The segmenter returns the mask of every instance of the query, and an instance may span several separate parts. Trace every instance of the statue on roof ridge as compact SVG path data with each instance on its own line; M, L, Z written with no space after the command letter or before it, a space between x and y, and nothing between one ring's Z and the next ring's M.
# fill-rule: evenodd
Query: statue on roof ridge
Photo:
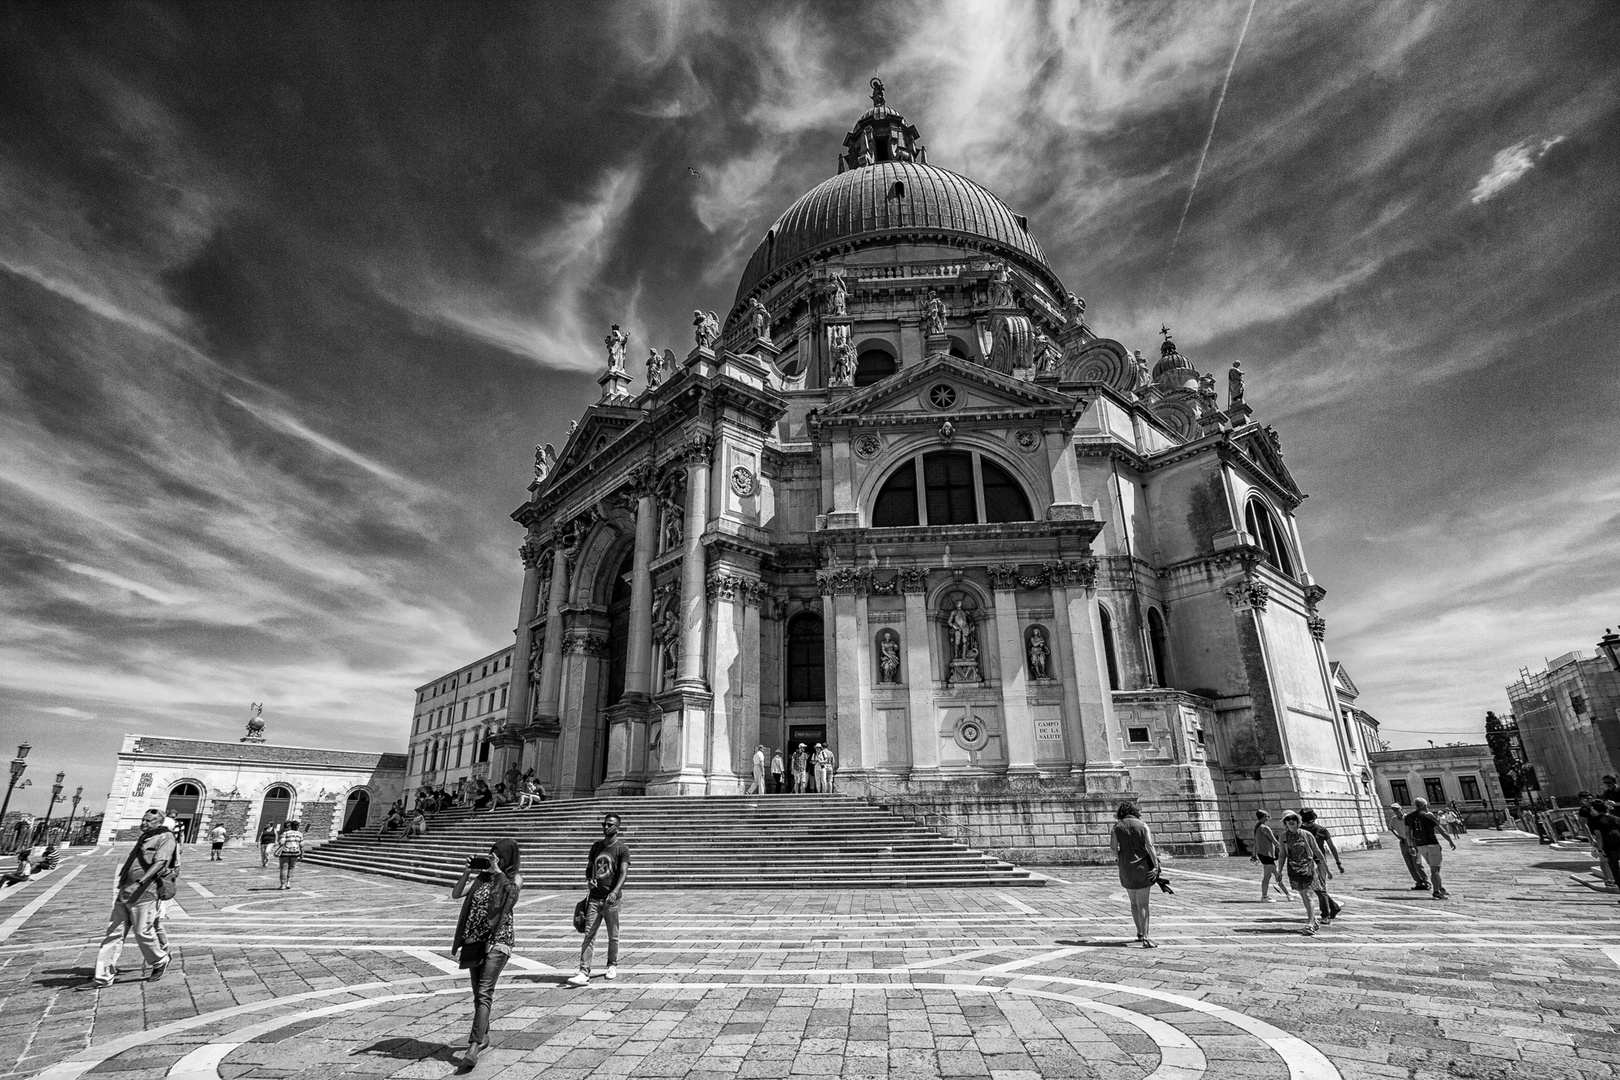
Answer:
M750 299L748 307L748 315L754 338L770 344L770 312L757 296Z
M719 319L714 311L705 312L700 310L694 310L692 323L695 328L695 336L698 347L712 349L719 338Z
M873 77L870 81L871 93L871 97L874 108L878 108L885 107L886 103L884 84L881 79L877 77Z
M630 338L628 334L622 331L619 324L612 324L609 334L604 338L604 343L607 347L609 359L609 370L613 372L623 372L625 368L625 350Z

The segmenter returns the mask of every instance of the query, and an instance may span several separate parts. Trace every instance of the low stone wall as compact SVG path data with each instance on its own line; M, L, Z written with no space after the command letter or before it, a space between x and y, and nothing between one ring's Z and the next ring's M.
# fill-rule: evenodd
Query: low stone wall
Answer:
M1213 791L1169 790L1153 792L1087 792L1082 778L977 778L969 780L915 783L896 779L840 775L838 788L1008 862L1038 865L1104 864L1114 862L1110 841L1117 806L1127 798L1138 802L1159 846L1168 854L1207 857L1227 854L1229 850Z

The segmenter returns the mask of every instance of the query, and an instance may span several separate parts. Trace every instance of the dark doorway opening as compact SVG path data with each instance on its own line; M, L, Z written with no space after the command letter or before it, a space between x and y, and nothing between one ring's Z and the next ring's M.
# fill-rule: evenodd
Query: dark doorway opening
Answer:
M344 821L340 832L345 833L359 831L365 827L369 816L370 794L361 788L350 793L347 800Z
M271 787L266 793L261 810L259 829L261 830L268 825L278 825L288 819L292 802L293 793L289 787L279 784Z
M174 832L179 842L189 843L194 841L197 820L202 794L200 787L194 783L184 782L171 789L165 809L166 814L174 819L176 823Z

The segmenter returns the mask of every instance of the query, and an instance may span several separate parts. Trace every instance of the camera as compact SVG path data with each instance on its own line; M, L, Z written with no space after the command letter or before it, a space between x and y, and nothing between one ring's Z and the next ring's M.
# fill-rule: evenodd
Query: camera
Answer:
M489 870L491 866L490 858L486 855L477 855L468 857L467 865L470 870Z

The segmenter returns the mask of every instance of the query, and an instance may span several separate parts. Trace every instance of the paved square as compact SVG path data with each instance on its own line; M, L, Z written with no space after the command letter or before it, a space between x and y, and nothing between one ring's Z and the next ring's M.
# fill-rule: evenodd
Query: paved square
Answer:
M1578 845L1547 848L1513 834L1470 832L1445 862L1451 902L1410 891L1396 851L1350 852L1336 890L1346 915L1316 938L1303 937L1296 903L1258 904L1258 876L1247 860L1173 862L1176 896L1154 896L1156 951L1135 947L1125 898L1110 868L1067 871L1046 890L649 892L627 890L620 980L575 990L559 985L578 959L570 893L538 892L519 902L517 953L497 992L490 1049L475 1074L506 1079L926 1077L1331 1080L1336 1077L1477 1078L1613 1077L1620 1070L1620 909ZM139 951L124 952L125 982L103 991L75 992L90 970L122 850L77 853L58 871L0 896L0 1075L70 1078L442 1077L456 1072L471 1018L470 994L447 954L458 906L441 890L304 866L289 893L245 850L213 864L193 848L169 931L178 959L164 981L138 982Z

